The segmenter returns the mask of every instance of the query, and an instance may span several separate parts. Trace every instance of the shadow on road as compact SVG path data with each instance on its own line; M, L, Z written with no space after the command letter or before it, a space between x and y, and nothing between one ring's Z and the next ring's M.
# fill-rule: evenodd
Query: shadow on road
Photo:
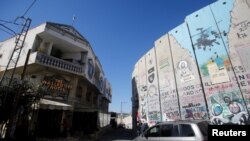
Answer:
M107 133L103 135L96 141L117 141L128 140L132 140L137 136L136 132L131 129L120 128L116 128L114 129L110 129L110 131L106 132Z

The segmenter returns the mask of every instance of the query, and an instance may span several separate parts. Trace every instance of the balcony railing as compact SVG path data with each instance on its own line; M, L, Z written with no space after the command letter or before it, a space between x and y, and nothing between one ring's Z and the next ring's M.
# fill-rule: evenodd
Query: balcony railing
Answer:
M60 59L37 52L36 61L36 63L40 63L40 64L48 66L54 68L69 72L74 73L80 75L84 75L85 69L85 67L65 61L61 59Z

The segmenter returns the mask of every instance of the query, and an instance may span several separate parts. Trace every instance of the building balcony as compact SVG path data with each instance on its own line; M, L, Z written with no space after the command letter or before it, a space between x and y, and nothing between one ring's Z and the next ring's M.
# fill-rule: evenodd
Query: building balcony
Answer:
M110 102L112 102L112 96L110 94L106 93L105 93L101 96L106 99Z
M38 52L32 52L29 59L29 63L30 65L32 64L39 65L41 67L48 67L57 70L61 72L67 72L73 74L79 75L81 77L86 77L85 71L86 67L83 65L78 64L61 59ZM91 83L96 86L96 88L100 91L101 95L111 102L111 100L112 96L104 92L102 84L96 79L89 83ZM74 103L81 103L80 100L81 99L75 99ZM24 60L21 60L22 64L24 63Z
M83 76L85 76L85 67L74 63L72 63L68 61L51 56L49 56L45 54L37 52L33 52L30 56L30 61L36 64L37 64L52 68L71 73Z

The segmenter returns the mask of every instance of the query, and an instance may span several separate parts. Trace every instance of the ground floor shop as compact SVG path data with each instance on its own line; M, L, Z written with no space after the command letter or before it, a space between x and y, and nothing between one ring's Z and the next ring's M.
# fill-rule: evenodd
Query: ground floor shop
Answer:
M29 112L25 114L27 121L25 122L21 119L22 115L20 114L18 115L17 122L14 133L14 137L18 136L31 135L40 138L58 138L73 136L83 135L87 135L92 134L96 132L101 128L109 124L108 117L108 106L110 101L101 93L99 89L85 78L78 77L71 74L59 72L58 74L55 70L47 69L46 71L44 70L35 73L31 72L26 77L28 81L32 82L32 87L36 88L35 95L41 95L38 100L33 103L29 106ZM4 123L0 123L0 137L4 138L5 136L8 123L7 118ZM17 108L21 111L23 109Z
M34 128L35 136L39 137L52 138L65 137L77 135L89 135L94 133L99 129L98 112L77 112L58 110L48 110L40 109L37 114L37 119L35 123L34 121Z

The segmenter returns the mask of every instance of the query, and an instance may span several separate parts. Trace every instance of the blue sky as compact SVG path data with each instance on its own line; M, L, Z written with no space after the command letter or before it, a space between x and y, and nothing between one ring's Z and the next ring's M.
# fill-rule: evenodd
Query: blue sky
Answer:
M216 1L217 0L37 0L25 16L32 19L31 27L37 26L47 21L71 25L73 15L75 15L76 19L73 25L90 43L95 53L98 57L101 63L106 76L112 85L112 93L113 91L112 102L110 105L110 111L120 112L121 108L121 102L123 102L123 112L131 112L132 103L131 102L132 90L131 77L134 65L146 52L154 46L154 41L156 40L169 31L183 22L186 16L198 10L203 7ZM18 16L22 16L34 0L0 0L0 23L3 23L2 20L7 21L12 21ZM11 36L0 29L0 41L1 41ZM13 26L10 24L4 24L14 30L18 27Z

